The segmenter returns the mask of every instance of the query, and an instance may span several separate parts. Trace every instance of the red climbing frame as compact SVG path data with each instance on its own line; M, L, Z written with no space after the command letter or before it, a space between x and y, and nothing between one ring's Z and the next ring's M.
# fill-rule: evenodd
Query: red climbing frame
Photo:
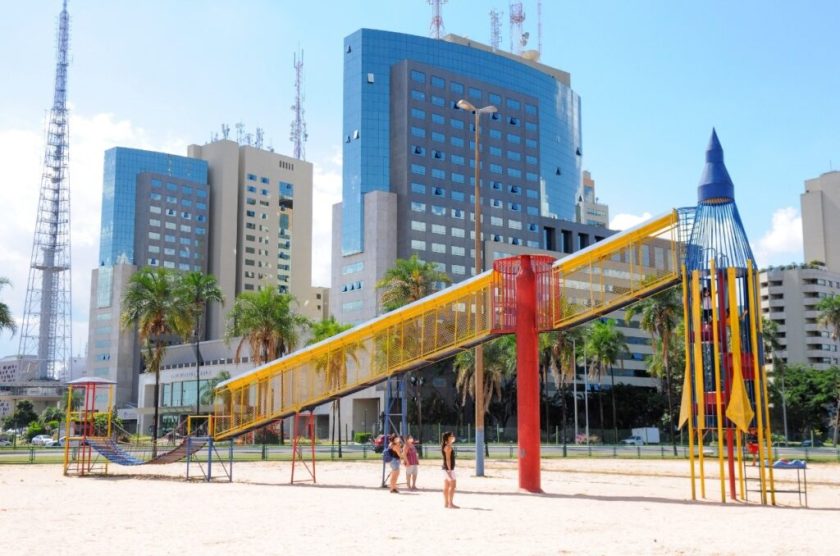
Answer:
M314 415L311 410L306 416L296 412L293 418L293 428L292 432L293 440L292 465L290 484L295 484L295 467L298 459L310 476L308 478L300 479L296 482L309 482L316 483L315 441L315 422ZM309 438L309 442L311 449L311 466L304 457L303 453L307 433ZM304 428L303 434L300 434L300 428ZM300 421L305 421L302 426ZM304 441L303 445L301 442L302 438Z

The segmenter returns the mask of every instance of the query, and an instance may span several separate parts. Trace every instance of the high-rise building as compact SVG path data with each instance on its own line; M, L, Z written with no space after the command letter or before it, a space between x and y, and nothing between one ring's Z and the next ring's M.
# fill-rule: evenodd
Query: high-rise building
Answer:
M599 199L595 195L595 181L593 180L589 171L583 171L582 177L581 186L576 196L576 222L607 228L609 225L609 212L608 205L599 202Z
M833 171L805 181L805 192L800 196L803 231L805 264L770 267L760 272L760 289L762 316L777 323L780 350L768 358L779 357L784 364L802 364L821 370L840 363L840 342L831 337L831 329L819 323L819 311L816 306L825 297L840 294L840 184L840 172Z
M485 252L493 242L562 251L563 238L556 219L575 220L575 197L581 177L580 101L566 72L453 35L437 40L364 28L344 39L343 195L341 206L334 211L333 279L332 312L341 322L359 322L375 315L373 285L396 258L407 258L415 252L423 260L434 262L457 282L471 275L474 269L473 194L474 115L456 106L462 98L477 107L493 105L499 110L482 116L480 127L483 240Z
M840 364L840 342L832 337L830 329L819 322L819 311L816 306L824 297L840 294L840 273L831 271L819 265L803 264L764 269L760 273L761 312L763 317L775 322L778 328L779 352L767 357L768 361L778 356L783 364L802 364L821 370Z
M190 271L207 271L210 190L207 181L207 162L163 153L118 147L105 151L99 265L92 273L88 349L88 371L92 375L117 381L115 402L118 407L137 402L137 378L141 368L140 349L136 341L136 332L121 327L122 299L131 276L139 267L148 266Z
M832 171L823 174L816 178L805 181L805 191L801 196L801 210L802 218L805 262L812 262L816 261L824 263L827 269L836 272L840 272L840 205L840 171Z
M209 166L209 184L212 192L210 233L209 272L216 277L227 303L225 307L215 304L210 307L207 320L208 340L224 337L225 322L224 315L238 294L244 291L254 291L264 285L275 286L282 292L291 294L297 299L299 312L311 319L320 320L327 314L323 291L312 288L312 164L260 148L227 140L219 140L202 146L190 145L187 152L191 158L205 160Z

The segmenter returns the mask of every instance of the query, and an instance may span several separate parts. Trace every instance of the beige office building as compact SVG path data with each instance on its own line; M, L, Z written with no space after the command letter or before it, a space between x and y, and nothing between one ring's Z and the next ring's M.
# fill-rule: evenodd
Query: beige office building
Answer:
M840 272L840 171L830 171L816 178L805 181L805 191L801 196L801 208L803 227L804 255L806 263L817 261L823 262L828 270Z
M187 156L207 160L209 169L208 180L212 194L210 198L210 247L208 255L208 272L216 276L226 301L225 306L212 305L208 314L207 339L224 337L225 317L238 293L256 290L262 285L271 285L296 297L300 314L314 320L321 320L327 313L326 294L323 288L312 288L312 164L273 152L228 140L219 140L202 146L190 144Z
M576 222L606 228L609 226L609 210L608 205L599 202L595 194L595 182L589 171L583 171L582 176L581 185L576 195Z

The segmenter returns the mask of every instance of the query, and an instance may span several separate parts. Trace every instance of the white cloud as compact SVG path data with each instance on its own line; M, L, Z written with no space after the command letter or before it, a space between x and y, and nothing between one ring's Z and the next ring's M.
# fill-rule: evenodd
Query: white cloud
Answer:
M640 215L636 215L625 213L621 213L614 216L610 221L609 228L613 230L624 230L632 227L651 218L652 214L648 212L645 212Z
M803 261L803 242L802 219L797 209L793 207L785 207L776 210L772 216L770 229L766 231L758 242L755 250L755 254L759 267Z
M128 120L121 120L112 114L98 114L91 116L71 114L69 179L71 195L71 206L73 354L83 352L86 343L91 270L97 266L99 239L101 195L104 151L115 146L125 146L185 155L187 142L174 137L154 138ZM15 287L3 290L2 298L19 322L23 315L44 150L44 134L33 127L29 129L0 129L0 152L4 152L4 162L0 167L0 204L4 215L0 222L0 275L8 277ZM7 333L0 335L0 356L17 353L20 330L12 340Z
M319 162L313 162L313 247L318 246L317 250L313 248L312 267L312 280L314 285L329 286L331 281L332 231L332 206L341 201L342 193L342 151L340 147L334 147L331 155Z

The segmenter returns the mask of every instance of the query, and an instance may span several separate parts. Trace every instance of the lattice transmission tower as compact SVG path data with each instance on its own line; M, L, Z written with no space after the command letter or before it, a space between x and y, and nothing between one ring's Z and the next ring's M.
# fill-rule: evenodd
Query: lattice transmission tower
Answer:
M491 9L489 13L490 17L491 37L490 44L494 50L498 50L501 46L501 19L504 13L495 9Z
M304 64L303 55L303 50L301 50L299 58L297 53L294 54L293 61L295 72L295 101L291 108L294 114L294 116L291 126L290 139L293 143L293 157L299 160L305 160L305 144L308 138L305 119L305 111L303 107L304 96L303 87L303 68Z
M69 367L72 354L71 315L71 273L70 194L68 178L69 132L68 112L66 108L69 35L69 17L66 0L64 0L58 24L57 58L53 101L47 129L44 163L37 212L19 350L19 356L37 356L37 379L62 379Z
M433 16L430 25L430 34L432 38L440 39L441 35L445 28L441 12L441 6L449 1L447 0L427 0L429 4L433 7Z

